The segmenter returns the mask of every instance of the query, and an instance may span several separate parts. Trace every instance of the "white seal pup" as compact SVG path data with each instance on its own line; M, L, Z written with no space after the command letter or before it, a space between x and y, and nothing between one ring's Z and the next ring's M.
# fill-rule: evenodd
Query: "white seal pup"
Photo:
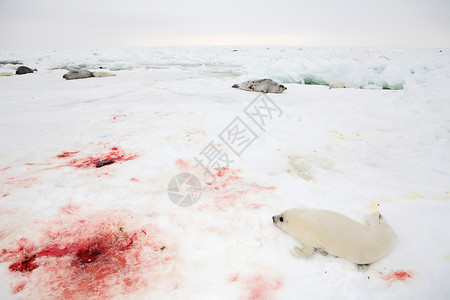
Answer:
M21 75L37 72L37 69L32 69L28 67L24 66L21 66L16 69L16 75Z
M345 83L341 81L336 81L332 83L329 87L329 89L336 88L345 88L347 87Z
M85 70L70 70L69 72L63 75L63 78L67 80L80 79L94 77L94 76L91 71Z
M286 86L281 85L270 79L259 79L261 80L256 80L246 81L242 83L238 84L235 84L231 87L235 88L239 88L243 90L259 92L268 93L281 93L288 88L284 87Z
M109 77L116 76L116 74L102 71L93 71L92 73L94 77L98 78L101 77Z
M396 236L394 232L378 211L366 217L366 224L359 223L341 214L331 211L315 209L300 209L292 208L278 215L272 217L273 223L302 242L304 248L294 247L294 254L300 257L305 258L309 256L316 250L320 250L345 259L360 265L370 264L380 259L389 254L395 245L396 240Z

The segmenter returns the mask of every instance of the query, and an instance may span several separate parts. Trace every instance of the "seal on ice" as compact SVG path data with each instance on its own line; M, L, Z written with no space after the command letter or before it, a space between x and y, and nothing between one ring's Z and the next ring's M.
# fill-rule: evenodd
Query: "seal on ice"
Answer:
M93 73L88 70L70 70L69 72L63 75L63 78L67 80L80 79L94 77Z
M39 70L35 69L32 69L28 67L24 66L19 66L16 70L16 75L22 75L36 72Z
M83 70L71 70L67 73L63 75L63 78L67 80L78 79L88 78L95 77L109 77L116 76L116 74L111 73L107 72L99 71L90 72L92 71L81 69Z
M288 88L270 79L259 79L261 80L256 80L246 81L242 83L238 84L235 84L231 87L235 88L239 88L243 90L259 92L268 93L281 93Z
M341 81L336 81L332 83L329 87L329 89L338 88L345 88L347 87L345 83Z
M338 213L326 210L312 209L300 209L292 208L278 215L272 217L273 222L279 227L299 240L303 244L303 248L295 247L293 253L297 256L304 258L309 257L314 251L319 250L324 251L330 254L346 259L359 265L363 265L370 264L379 260L391 252L395 245L396 239L395 233L380 213L376 212L367 216L365 225Z
M111 77L116 76L116 74L102 71L93 71L92 73L94 77L98 78L103 77Z

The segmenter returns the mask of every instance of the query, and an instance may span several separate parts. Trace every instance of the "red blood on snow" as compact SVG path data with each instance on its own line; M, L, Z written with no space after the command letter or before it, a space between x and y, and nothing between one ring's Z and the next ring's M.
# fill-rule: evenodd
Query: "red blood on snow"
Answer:
M20 261L12 264L9 266L9 270L12 271L26 272L30 272L37 268L38 266L34 261L36 257L36 255L34 255L30 257L27 256Z
M257 300L264 299L275 299L274 291L278 290L282 285L282 281L279 279L269 279L261 275L256 275L246 281L246 286L249 292L247 299Z
M262 186L241 176L242 171L239 169L233 169L229 167L211 168L208 169L209 173L204 170L202 166L198 165L196 166L181 159L176 159L175 164L182 172L192 172L197 175L202 184L204 193L209 195L213 198L211 203L204 202L200 207L202 209L212 206L220 208L234 207L240 203L245 205L252 209L259 209L265 204L259 203L253 203L245 199L250 199L245 196L247 195L268 191L273 191L277 188L273 186Z
M79 153L79 151L76 151L72 152L64 152L61 154L57 155L57 158L63 158L72 156L78 153Z
M19 293L23 296L40 295L44 298L58 299L109 298L117 295L130 293L153 284L157 284L162 277L160 273L164 268L164 264L171 259L166 249L167 244L161 239L167 237L156 227L148 227L144 230L139 226L128 226L124 223L122 218L113 212L106 214L95 214L78 220L72 215L64 215L65 220L59 220L48 221L45 225L47 229L41 238L33 242L24 238L17 241L14 246L0 251L0 262L9 263L9 269L11 273L12 287L12 293ZM152 274L155 269L160 270Z
M256 274L249 277L244 277L237 274L233 274L229 277L229 281L235 283L240 283L245 291L245 297L241 297L244 299L260 300L261 299L276 299L275 295L275 291L281 288L283 284L281 277L274 277L270 278L261 274Z
M24 288L26 284L26 282L22 282L18 283L14 288L13 286L13 290L12 293L15 294L16 294L22 291Z
M410 271L399 270L395 271L392 271L390 274L381 276L381 278L387 281L389 285L390 286L393 282L398 281L404 281L408 279L408 278L412 278L412 272Z
M78 168L99 168L111 164L118 162L128 161L136 159L139 155L127 153L119 147L115 146L110 148L107 153L100 153L96 155L90 155L83 157L75 157L74 158L75 154L79 154L79 151L71 152L64 152L56 157L60 158L72 158L67 165Z

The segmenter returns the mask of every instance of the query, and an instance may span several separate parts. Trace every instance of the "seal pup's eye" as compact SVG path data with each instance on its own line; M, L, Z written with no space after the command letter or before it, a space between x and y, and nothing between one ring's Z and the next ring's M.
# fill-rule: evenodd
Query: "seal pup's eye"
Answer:
M284 220L282 215L279 220L281 221L279 222L283 222Z

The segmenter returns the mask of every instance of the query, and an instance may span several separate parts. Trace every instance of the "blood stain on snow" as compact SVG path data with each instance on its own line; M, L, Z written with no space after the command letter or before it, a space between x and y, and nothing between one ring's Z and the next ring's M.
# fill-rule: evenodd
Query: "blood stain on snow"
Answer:
M58 158L63 158L70 157L78 153L79 153L79 151L75 151L73 152L64 152L56 156Z
M2 197L6 197L10 194L8 193L6 193L2 195Z
M184 137L185 140L191 141L195 136L200 135L205 135L206 133L205 131L201 131L191 130L192 131L188 131L184 132L187 134Z
M239 274L232 274L231 276L230 274L229 281L232 282L236 282L239 278Z
M282 282L280 279L276 280L270 280L261 275L257 275L246 281L246 285L249 290L249 294L247 299L275 299L274 295L274 291L278 290L282 286Z
M389 286L391 286L392 283L398 281L406 281L407 279L412 278L412 272L410 271L398 270L396 271L392 271L390 274L386 275L382 275L381 278L386 281L387 281Z
M34 255L30 256L25 256L22 260L12 264L9 266L9 270L12 271L26 272L30 272L39 267L38 266L35 262L36 256L37 255Z
M262 186L254 182L251 182L240 176L241 170L223 167L219 169L215 169L216 181L209 184L205 187L205 193L210 192L216 194L213 201L215 206L223 208L236 206L243 196L250 194L258 193L266 190L271 191L275 190L277 187L270 186L268 187ZM260 203L254 203L250 202L244 204L251 209L258 209L264 206Z
M232 207L236 206L240 201L244 195L257 193L267 191L273 191L277 188L273 186L262 186L254 182L249 181L241 176L242 171L239 169L235 169L224 167L209 170L212 174L204 174L204 170L199 166L201 174L199 180L204 183L203 190L206 194L210 194L213 199L212 205L219 208ZM175 163L180 170L184 172L192 172L197 167L179 158ZM250 209L260 209L263 205L259 203L245 203ZM206 203L199 206L202 209L209 207L210 203Z
M115 115L113 116L113 120L119 119L121 117L125 117L126 115L127 114L123 114L121 115Z
M212 183L212 187L213 185L215 189L225 188L230 184L235 184L242 180L243 178L237 174L241 172L239 169L235 170L236 169L232 169L225 167L221 167L223 168L219 168L215 169L215 175L220 178L216 182Z
M175 165L183 171L187 171L193 169L194 167L193 165L181 159L177 159L175 162Z
M281 277L275 278L269 278L264 276L260 274L254 275L247 278L242 278L237 274L232 274L229 278L229 282L240 282L242 285L245 291L244 295L242 299L256 300L265 299L275 299L275 292L281 288L283 284Z
M125 151L118 147L110 147L107 153L98 154L80 158L73 158L68 162L67 166L70 166L78 168L99 168L113 163L133 160L139 157L135 154L129 154L125 152ZM64 152L56 157L60 158L67 158L79 153L79 150L74 152ZM70 155L66 153L71 153Z
M168 253L160 249L167 249L167 244L161 239L167 237L154 225L143 234L140 227L118 226L124 222L119 216L114 217L115 211L107 214L91 215L84 219L60 220L49 221L45 223L47 229L46 236L42 237L39 242L33 242L25 238L19 239L10 249L3 249L0 253L0 262L9 263L10 278L18 281L12 284L12 293L21 293L25 297L38 294L46 298L68 299L79 298L110 298L120 293L125 294L130 293L154 284L155 286L164 278L163 271L166 262L173 259ZM144 273L151 276L144 279Z
M242 176L238 175L242 172L240 169L234 169L223 167L221 168L215 169L215 173L217 180L208 184L211 189L220 190L229 188L234 189L238 189L237 194L244 194L253 192L257 192L267 190L273 191L277 188L273 186L262 186L254 182L250 182L246 180Z
M255 210L260 209L263 205L255 203L251 203L247 206L250 208Z
M12 293L15 294L20 293L24 288L26 284L26 282L21 282L19 283L12 288Z
M130 181L139 182L141 181L136 178L130 178Z
M33 163L27 162L29 163L25 163L24 165L29 166L47 166L51 163Z
M15 185L16 187L21 188L29 188L34 184L37 182L37 178L33 177L27 178L23 178L23 179L11 177L12 178L8 178L8 181L5 182L5 184Z
M60 207L59 210L63 213L69 215L71 215L76 212L80 210L80 206L72 203L73 202L69 202L69 203L65 205Z

